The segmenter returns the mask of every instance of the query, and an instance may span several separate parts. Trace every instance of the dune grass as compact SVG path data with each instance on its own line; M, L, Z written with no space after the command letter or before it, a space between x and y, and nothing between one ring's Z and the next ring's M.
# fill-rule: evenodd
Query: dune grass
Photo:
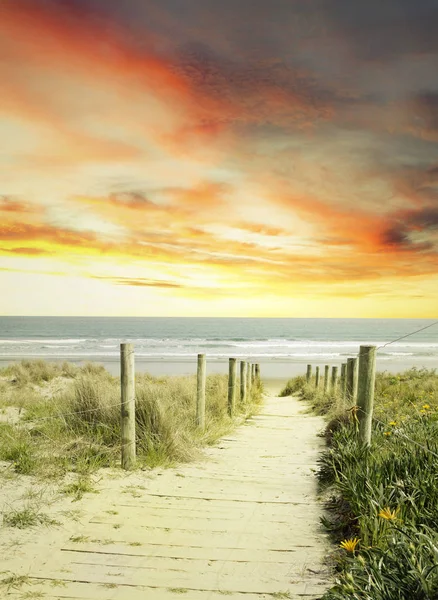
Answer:
M9 461L16 473L49 477L60 476L70 472L86 475L100 468L118 465L120 460L120 380L110 375L102 366L90 364L80 367L65 363L60 365L41 361L23 361L0 371L0 411L13 407L19 410L18 423L0 423L0 460ZM204 431L199 431L195 424L196 377L155 377L139 373L136 377L136 427L137 461L139 467L167 466L195 458L203 446L212 444L257 410L262 398L261 386L255 388L251 401L243 405L238 401L235 418L229 418L227 411L228 377L219 375L207 376L206 393L206 426Z
M412 369L398 375L383 373L377 374L372 442L370 448L359 447L355 414L339 393L325 395L320 391L316 392L313 384L291 380L287 387L295 393L300 389L302 398L307 400L314 411L326 415L328 422L325 432L328 448L320 458L318 475L321 487L328 497L329 517L322 520L339 548L333 555L336 577L336 584L323 596L324 600L356 599L361 600L389 600L394 599L436 600L438 596L438 376L434 371Z

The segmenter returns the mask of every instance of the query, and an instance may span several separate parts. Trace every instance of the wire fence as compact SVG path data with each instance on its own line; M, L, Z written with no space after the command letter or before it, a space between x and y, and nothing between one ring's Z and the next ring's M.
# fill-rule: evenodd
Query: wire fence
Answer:
M403 339L405 339L430 328L438 324L438 320L437 320L426 326L414 331L407 334L399 337L376 348L376 352L377 351L399 341Z
M121 402L107 405L104 408L98 407L87 409L81 409L77 411L63 412L56 415L31 419L27 422L34 424L57 419L64 419L71 417L100 412L100 411L115 408L121 408ZM416 330L376 347L376 352L384 348L401 340L408 338L432 327L438 325L438 320ZM438 454L408 437L404 433L397 430L396 433L412 442L414 444L419 446L425 450L431 453L438 458ZM127 350L129 351L124 350L123 353L125 357L135 354L135 348ZM373 417L373 420L385 426L386 424ZM116 452L115 447L111 447L107 452Z
M426 446L425 446L414 440L408 436L398 428L393 428L392 431L393 431L395 435L397 435L406 439L415 445L421 448L425 451L430 453L437 458L438 458L438 453L435 452ZM385 423L375 417L373 417L373 421L382 425L386 428L387 427L387 423Z
M406 334L388 342L377 347L375 347L376 353L380 350L386 347L399 341L410 337L428 329L434 326L438 325L438 320L437 320L423 327ZM438 459L438 454L425 446L414 440L398 429L393 429L394 433L399 436L409 441L413 444L421 448L425 451L430 453ZM387 424L381 421L373 416L373 421L387 427ZM374 347L375 346L370 346L370 352ZM355 406L351 410L360 408Z

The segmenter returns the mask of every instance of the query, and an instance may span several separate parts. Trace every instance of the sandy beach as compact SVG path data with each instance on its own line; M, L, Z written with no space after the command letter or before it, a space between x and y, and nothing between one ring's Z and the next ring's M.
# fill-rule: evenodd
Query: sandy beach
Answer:
M325 365L333 366L342 364L339 360L313 361L306 359L295 359L291 360L281 359L252 359L249 355L248 360L252 362L259 362L264 379L273 380L281 382L298 375L305 374L307 364L311 364L314 368L318 366L323 369ZM197 356L195 355L182 359L146 359L139 357L135 358L136 371L140 373L148 373L154 376L171 376L192 375L196 373ZM412 357L402 360L394 360L382 359L377 354L377 370L393 373L398 373L414 367L418 369L424 368L431 369L438 368L436 357ZM110 359L96 360L92 357L79 360L75 357L71 357L67 355L66 360L75 364L83 364L88 361L103 365L108 372L114 376L120 376L120 360L115 357ZM210 358L207 353L207 369L210 374L228 374L228 360L224 359ZM0 367L4 367L13 362L18 362L23 359L36 359L36 356L14 357L7 359L0 359ZM50 359L51 363L58 361Z

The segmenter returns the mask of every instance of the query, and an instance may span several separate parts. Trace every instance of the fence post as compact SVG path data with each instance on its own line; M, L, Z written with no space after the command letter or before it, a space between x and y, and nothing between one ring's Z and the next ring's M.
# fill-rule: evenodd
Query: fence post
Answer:
M312 376L312 365L310 364L307 365L306 380L307 384L309 384Z
M318 389L320 384L320 367L318 366L316 366L315 371L315 388Z
M347 369L346 380L347 378L346 387L346 394L347 400L351 402L355 406L357 398L358 382L358 358L347 358Z
M256 376L256 365L254 364L252 364L251 369L251 382L252 386L254 385Z
M260 383L260 364L256 363L258 364L255 364L255 376L257 385L261 384Z
M231 418L234 415L235 407L236 385L237 369L237 363L236 358L229 358L229 369L228 392L228 413Z
M242 403L246 402L247 393L246 388L246 383L247 377L246 373L247 369L247 365L246 361L241 361L240 366L240 398Z
M206 382L206 358L205 354L198 354L197 373L197 394L196 417L196 423L199 428L203 430L205 427L205 404Z
M325 365L324 382L324 394L328 394L329 392L329 372L330 368L329 365Z
M332 369L331 385L331 389L333 393L336 393L337 389L338 381L338 366L333 366Z
M126 470L130 470L134 467L136 456L135 435L135 372L134 349L134 344L122 343L120 347L121 365L121 467Z
M374 397L375 389L376 355L376 347L368 345L360 346L359 361L358 392L357 398L359 427L359 441L363 444L369 446L371 441L371 435Z
M251 371L251 364L249 361L247 364L247 377L246 388L247 400L250 401L251 399L252 386Z
M342 363L341 367L340 382L340 390L342 398L345 398L346 384L346 371L347 365L346 363Z

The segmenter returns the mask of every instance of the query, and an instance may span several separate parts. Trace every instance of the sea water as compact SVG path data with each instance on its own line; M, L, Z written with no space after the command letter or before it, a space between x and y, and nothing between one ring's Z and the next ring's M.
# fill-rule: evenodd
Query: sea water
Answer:
M401 370L410 366L432 368L438 367L438 324L417 333L411 334L432 324L434 320L412 319L304 319L282 318L168 318L118 317L0 317L0 360L8 362L25 358L40 358L48 360L95 361L110 365L119 361L120 342L134 342L136 360L145 364L158 362L175 363L194 363L197 353L205 353L210 362L222 363L232 357L263 363L286 363L339 364L356 355L361 344L368 343L378 346L378 364L381 369ZM408 335L410 336L393 343L389 342ZM149 370L157 372L156 367Z

